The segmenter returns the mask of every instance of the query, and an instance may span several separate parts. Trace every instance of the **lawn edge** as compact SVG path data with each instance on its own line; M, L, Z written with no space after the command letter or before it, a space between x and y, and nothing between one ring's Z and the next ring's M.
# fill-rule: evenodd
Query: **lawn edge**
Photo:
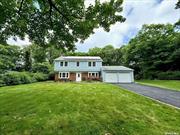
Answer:
M167 87L159 86L152 84L140 82L135 81L135 83L140 84L146 86L150 86L158 88L162 88L172 91L176 91L180 92L180 90L176 89L172 89Z
M156 99L152 98L148 96L143 95L129 90L121 87L121 85L120 88L122 88L122 89L135 94L138 95L142 96L149 99L157 102L167 106L170 107L180 110L180 108L176 106L166 103Z

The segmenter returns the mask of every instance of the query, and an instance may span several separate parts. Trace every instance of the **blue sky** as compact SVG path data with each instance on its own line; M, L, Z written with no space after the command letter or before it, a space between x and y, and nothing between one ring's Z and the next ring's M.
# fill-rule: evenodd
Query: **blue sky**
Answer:
M111 28L110 32L106 32L101 28L95 29L94 32L96 32L92 35L82 43L76 43L77 51L86 52L90 49L88 48L97 47L102 47L109 44L113 45L115 47L119 47L125 44L127 44L130 39L134 37L141 28L143 24L149 24L156 23L154 24L161 23L175 23L180 17L180 10L175 10L175 5L177 2L177 0L124 0L123 5L123 10L122 14L126 19L127 20L123 23L117 23L111 26ZM12 39L9 39L8 42L10 44L20 45L21 46L29 44L30 44L27 37L24 41L18 39L17 42ZM92 5L94 0L86 0L86 4L87 6L91 3ZM101 0L102 2L107 0Z

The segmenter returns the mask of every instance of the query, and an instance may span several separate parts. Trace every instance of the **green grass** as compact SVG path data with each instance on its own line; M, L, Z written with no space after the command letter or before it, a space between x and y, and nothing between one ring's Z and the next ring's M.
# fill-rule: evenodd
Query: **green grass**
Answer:
M137 80L139 81L135 81L137 82L144 85L157 86L155 87L167 88L168 89L180 91L180 80Z
M44 82L38 83L24 85L5 87L0 87L0 134L5 135L57 135L105 135L105 133L109 133L112 135L163 135L166 133L180 133L180 110L174 108L151 100L122 89L115 85L100 83L65 83Z

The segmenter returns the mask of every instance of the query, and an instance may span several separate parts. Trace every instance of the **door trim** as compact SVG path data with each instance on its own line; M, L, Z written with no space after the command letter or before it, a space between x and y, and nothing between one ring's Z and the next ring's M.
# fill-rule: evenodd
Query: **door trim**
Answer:
M80 72L76 72L76 82L78 82L82 81L82 73Z

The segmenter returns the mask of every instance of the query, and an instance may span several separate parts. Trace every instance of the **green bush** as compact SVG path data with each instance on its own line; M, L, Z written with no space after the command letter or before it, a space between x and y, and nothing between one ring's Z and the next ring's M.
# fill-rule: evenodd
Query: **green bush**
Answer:
M12 85L21 84L22 83L21 80L21 74L17 72L9 72L5 74L4 73L3 80L4 81L6 85Z
M39 73L34 73L33 75L33 79L37 81L44 81L48 80L48 75L47 74Z
M51 66L48 62L43 62L45 63L36 63L32 66L32 70L34 73L39 72L47 74L51 72L52 71L52 67Z
M48 76L47 74L39 73L22 72L21 72L9 72L5 73L6 74L0 76L0 86L11 85L24 84L36 82L40 81L44 81L48 80Z
M54 80L55 76L55 71L51 71L48 76L49 81L50 80Z
M0 78L0 87L5 86L5 82Z
M157 74L157 79L164 80L180 80L180 71L168 71L166 72L161 72Z

